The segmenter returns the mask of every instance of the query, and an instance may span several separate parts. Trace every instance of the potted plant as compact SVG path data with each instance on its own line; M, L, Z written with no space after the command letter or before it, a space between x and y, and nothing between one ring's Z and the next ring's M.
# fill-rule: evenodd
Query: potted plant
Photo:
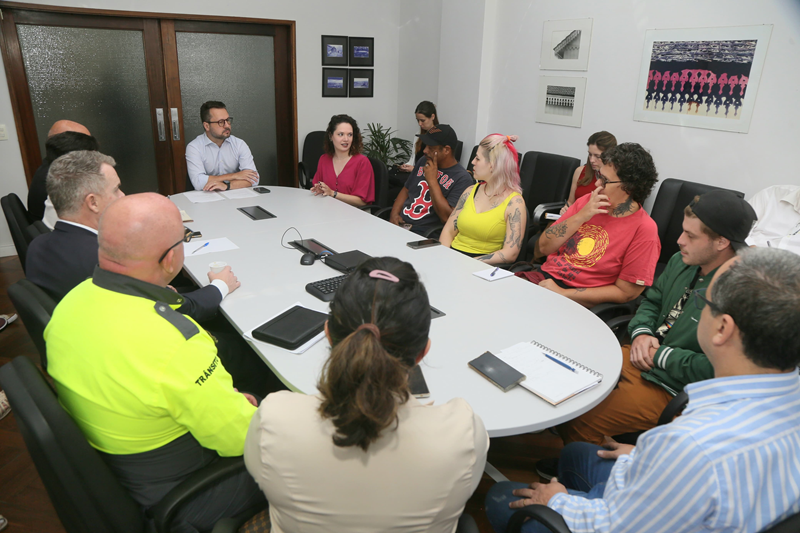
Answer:
M410 141L392 136L397 131L393 131L388 127L384 128L380 123L368 123L367 128L364 132L364 152L367 156L383 161L390 169L395 165L400 165L406 163L411 157L413 145Z

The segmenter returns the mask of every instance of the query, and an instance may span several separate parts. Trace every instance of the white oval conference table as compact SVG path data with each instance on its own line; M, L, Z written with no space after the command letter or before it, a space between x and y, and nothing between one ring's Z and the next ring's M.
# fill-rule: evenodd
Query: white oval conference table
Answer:
M330 306L305 291L305 284L341 274L319 261L309 267L300 265L301 252L282 247L281 238L288 228L295 227L304 239L315 239L339 253L357 249L371 256L393 256L412 264L424 281L432 305L447 315L433 320L430 328L431 350L420 365L431 393L428 400L440 404L458 396L466 399L484 422L490 437L509 436L544 429L575 418L598 404L614 387L621 369L621 353L617 340L605 324L591 312L568 299L516 277L488 282L472 274L487 268L484 264L441 245L414 251L405 244L422 238L417 235L330 197L317 197L303 189L269 186L271 192L254 197L193 204L182 194L170 197L174 203L194 219L184 225L203 234L202 240L226 237L239 249L193 255L198 239L186 244L185 268L199 285L207 285L210 261L226 261L240 281L242 286L225 298L220 309L239 332L248 332L296 303L326 313ZM520 342L535 340L603 374L601 384L554 407L520 386L505 393L466 365L487 350L495 353ZM276 375L292 390L314 395L320 370L329 353L329 343L324 339L301 355L258 341L248 341ZM235 208L259 205L277 217L264 220L252 220ZM287 243L301 237L291 229L282 240Z

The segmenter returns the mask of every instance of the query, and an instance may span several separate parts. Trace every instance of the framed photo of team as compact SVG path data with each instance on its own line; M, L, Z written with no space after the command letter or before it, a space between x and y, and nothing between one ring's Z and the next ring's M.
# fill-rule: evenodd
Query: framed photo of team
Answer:
M359 67L374 67L374 37L355 37L322 35L322 67L340 67L338 68L322 68L322 97L373 97L374 91L374 69L365 69ZM357 69L340 68L348 66L360 68Z

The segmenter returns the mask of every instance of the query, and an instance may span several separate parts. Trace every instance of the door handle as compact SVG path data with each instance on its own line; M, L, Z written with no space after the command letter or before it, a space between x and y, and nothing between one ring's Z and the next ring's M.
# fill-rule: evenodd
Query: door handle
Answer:
M156 108L156 112L158 132L158 141L166 141L166 135L164 117L164 110L161 108Z
M170 108L172 127L172 137L174 141L180 140L179 120L178 113L178 108Z

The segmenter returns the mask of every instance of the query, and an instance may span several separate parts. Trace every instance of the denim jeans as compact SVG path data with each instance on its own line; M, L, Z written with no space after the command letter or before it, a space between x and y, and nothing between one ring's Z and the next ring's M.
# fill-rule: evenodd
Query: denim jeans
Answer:
M575 442L567 445L562 451L559 462L558 473L558 481L567 487L569 494L584 497L588 499L601 498L615 461L598 457L597 452L602 447L587 443ZM516 509L509 509L509 503L521 499L512 494L513 490L530 487L526 484L508 481L498 483L491 488L487 494L485 504L487 516L495 532L505 533L507 524ZM527 520L521 530L525 533L548 533L548 529L535 520Z

